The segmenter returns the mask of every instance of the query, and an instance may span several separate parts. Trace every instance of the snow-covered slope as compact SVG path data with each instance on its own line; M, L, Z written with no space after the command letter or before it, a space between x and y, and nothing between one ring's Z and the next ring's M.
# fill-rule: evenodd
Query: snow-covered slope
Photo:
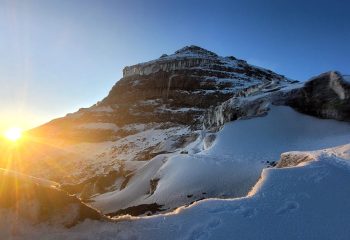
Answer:
M324 240L328 239L345 240L349 239L350 233L350 225L348 220L350 216L350 190L348 186L350 179L350 144L344 146L312 152L299 152L289 153L289 155L296 155L301 158L308 156L314 160L302 162L296 166L285 168L274 168L264 169L260 180L246 197L226 200L214 199L204 200L187 207L183 207L170 214L138 218L124 218L115 223L103 223L95 221L86 221L68 230L53 226L42 225L34 227L29 225L20 225L18 231L13 235L19 239L120 239L253 239L295 239ZM1 230L0 235L8 236L10 230L0 226Z
M139 205L156 203L166 210L172 209L177 206L186 204L202 198L220 197L224 198L244 196L257 181L263 168L269 166L279 159L281 153L294 150L315 150L350 143L350 124L331 120L323 120L301 114L288 107L272 107L267 116L245 120L240 120L228 123L224 127L217 135L210 133L201 137L216 139L211 147L197 153L163 155L150 160L140 173L129 180L128 187L120 191L109 192L95 197L91 204L106 213L112 213L118 210ZM154 183L151 190L150 182Z

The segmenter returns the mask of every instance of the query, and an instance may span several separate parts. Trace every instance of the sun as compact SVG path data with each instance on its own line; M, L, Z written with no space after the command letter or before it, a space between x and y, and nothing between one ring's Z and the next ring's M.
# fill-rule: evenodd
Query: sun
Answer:
M14 142L18 141L22 136L22 129L21 129L17 127L13 127L8 129L4 132L4 136L6 139L11 141Z

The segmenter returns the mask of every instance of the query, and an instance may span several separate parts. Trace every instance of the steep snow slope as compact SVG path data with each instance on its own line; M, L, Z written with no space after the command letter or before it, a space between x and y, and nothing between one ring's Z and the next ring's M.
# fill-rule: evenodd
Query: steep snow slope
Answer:
M267 116L245 120L240 120L225 124L224 128L217 134L216 140L211 147L198 153L161 155L153 159L136 175L129 180L128 188L118 191L102 194L94 198L91 204L106 213L112 213L118 210L138 205L155 203L163 205L163 209L168 210L180 205L184 205L199 199L211 197L243 197L257 181L263 168L278 160L281 153L294 150L315 150L350 143L350 124L331 120L323 120L301 114L288 107L278 107L274 106L269 112ZM209 134L206 138L214 138L216 134ZM150 189L150 182L154 182L153 189Z
M103 223L95 221L86 221L68 230L53 226L42 226L20 225L20 231L13 235L19 239L101 239L192 239L278 239L300 239L321 240L325 239L347 240L350 235L350 224L348 220L350 216L350 191L348 185L350 178L350 144L340 147L312 152L300 152L288 153L301 157L305 155L314 159L308 162L303 162L296 166L292 163L290 168L272 168L264 170L261 178L247 197L227 200L212 199L200 201L188 207L183 207L170 214L139 218L126 218L117 223ZM1 228L0 235L8 234L8 228Z
M208 200L199 203L190 208L178 210L175 214L142 220L138 225L141 229L135 228L141 232L140 239L156 239L164 234L171 239L294 239L347 239L350 235L350 225L347 220L350 216L350 204L347 200L350 195L348 184L350 177L349 151L350 147L348 144L346 147L313 153L315 161L292 168L280 169L265 169L260 181L247 198L226 201L220 200ZM150 226L158 227L157 231L149 230Z

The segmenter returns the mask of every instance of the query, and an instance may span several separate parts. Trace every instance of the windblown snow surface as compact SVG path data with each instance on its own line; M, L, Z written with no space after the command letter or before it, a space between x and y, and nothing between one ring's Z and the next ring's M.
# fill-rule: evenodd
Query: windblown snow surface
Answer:
M267 161L277 161L280 157L281 153L289 151L299 151L314 150L337 146L350 142L350 124L331 120L324 120L301 114L288 107L272 107L267 116L245 120L241 120L225 124L224 128L219 132L216 140L212 146L205 150L197 153L183 154L178 154L167 156L159 156L150 161L142 170L140 174L131 179L127 188L121 191L111 192L97 196L94 200L93 206L107 213L117 211L116 206L135 206L144 203L156 203L164 205L165 209L174 207L188 203L188 199L198 199L219 196L223 198L245 196L257 181L263 168L267 166ZM153 194L149 194L149 182L144 178L150 178L159 179L157 188ZM139 195L141 188L145 194ZM189 146L194 149L202 146Z
M238 121L227 124L219 134L213 146L200 153L177 155L169 159L159 173L161 177L157 191L161 191L166 201L166 194L180 194L173 190L191 189L193 193L199 183L200 188L215 191L215 188L224 184L226 190L241 196L252 185L244 183L258 181L248 194L241 198L227 199L208 199L197 202L187 207L182 207L170 213L146 217L122 217L113 222L86 221L69 229L42 224L33 226L24 222L2 209L0 224L0 239L175 239L324 239L350 239L350 233L350 161L350 144L342 145L350 142L350 124L329 120L322 120L300 114L286 107L273 107L266 117ZM264 161L278 160L281 153L292 150L290 156L305 155L310 162L302 162L297 165L293 161L285 163L286 168L266 168L262 170ZM105 196L101 200L101 206L108 210L112 205L113 197ZM166 192L168 187L173 192ZM324 148L329 149L311 151Z

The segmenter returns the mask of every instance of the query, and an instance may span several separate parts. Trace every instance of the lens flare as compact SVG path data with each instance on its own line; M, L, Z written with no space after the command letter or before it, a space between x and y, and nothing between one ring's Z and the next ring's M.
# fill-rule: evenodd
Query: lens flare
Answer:
M22 137L22 130L19 128L15 127L7 129L4 133L4 136L6 139L14 142L18 140Z

